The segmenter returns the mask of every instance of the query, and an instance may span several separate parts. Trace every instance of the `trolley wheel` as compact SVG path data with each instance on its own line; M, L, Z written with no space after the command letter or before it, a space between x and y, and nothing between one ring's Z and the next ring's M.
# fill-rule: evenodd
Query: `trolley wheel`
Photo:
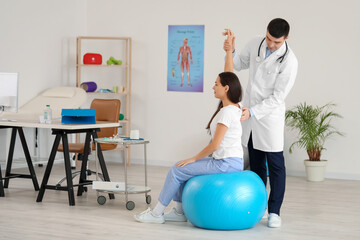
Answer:
M99 205L104 205L106 201L106 197L104 196L98 196L97 201Z
M146 197L146 203L149 204L151 203L151 197L152 196L148 195Z
M133 210L135 207L135 203L132 201L128 201L126 204L126 208L129 210Z

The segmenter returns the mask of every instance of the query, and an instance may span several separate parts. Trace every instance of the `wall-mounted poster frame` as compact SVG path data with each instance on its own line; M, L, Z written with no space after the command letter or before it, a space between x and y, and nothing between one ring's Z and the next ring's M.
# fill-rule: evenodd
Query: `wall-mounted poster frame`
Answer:
M193 92L203 92L204 61L204 33L205 25L169 25L168 30L168 58L167 81L167 91Z

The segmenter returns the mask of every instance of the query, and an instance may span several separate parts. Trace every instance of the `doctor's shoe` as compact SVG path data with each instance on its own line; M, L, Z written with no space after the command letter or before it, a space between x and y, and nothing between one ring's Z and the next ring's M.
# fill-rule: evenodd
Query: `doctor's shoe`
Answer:
M163 215L158 216L154 215L150 208L148 208L148 209L141 213L134 215L135 220L139 221L137 222L148 223L163 223L165 222L164 217Z
M164 216L165 221L174 222L187 222L187 219L185 215L183 214L178 213L174 207L170 212L166 213Z
M274 213L270 213L268 217L268 222L267 226L270 228L277 228L281 227L281 220L280 216Z

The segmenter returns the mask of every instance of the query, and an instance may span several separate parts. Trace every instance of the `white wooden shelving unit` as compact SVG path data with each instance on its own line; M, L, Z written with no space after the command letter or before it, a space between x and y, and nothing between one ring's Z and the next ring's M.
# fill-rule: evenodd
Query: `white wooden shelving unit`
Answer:
M88 81L83 76L82 72L90 69L92 70L96 69L101 72L110 70L111 69L119 69L119 72L124 70L124 74L119 73L119 78L114 80L113 81L113 85L119 87L119 93L110 93L88 92L89 97L98 98L115 98L120 99L123 111L120 112L124 115L124 119L119 121L122 127L122 133L129 138L131 127L131 37L103 37L81 36L77 38L77 47L76 82L76 86L80 87L81 83ZM110 41L114 44L125 45L124 51L115 54L121 55L122 65L106 65L106 59L103 58L101 65L87 64L83 64L83 57L87 50L83 45L84 41L90 42L97 41L98 46L105 45ZM130 163L130 151L128 151L127 161ZM77 135L76 141L80 142L80 137ZM98 81L97 84L99 86Z

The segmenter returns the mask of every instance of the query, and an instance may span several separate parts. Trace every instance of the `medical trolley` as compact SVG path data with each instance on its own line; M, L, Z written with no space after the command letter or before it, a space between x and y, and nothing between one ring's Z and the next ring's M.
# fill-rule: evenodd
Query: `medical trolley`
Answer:
M97 193L97 202L101 205L105 204L107 198L101 193L118 194L124 194L125 196L126 207L128 210L132 210L135 208L135 204L133 201L129 201L128 194L145 194L145 200L147 204L151 204L151 196L148 194L151 190L151 188L147 186L147 158L146 145L150 142L143 139L132 139L125 137L115 137L113 138L99 138L95 139L96 147L96 173L98 173L98 158L97 151L99 147L99 144L116 144L122 148L123 159L124 167L124 182L110 182L98 181L99 174L96 174L96 181L93 182L93 189L96 189ZM137 186L128 184L128 177L127 170L128 166L126 159L127 153L129 146L134 145L141 145L141 143L144 147L144 162L145 182L144 186Z

